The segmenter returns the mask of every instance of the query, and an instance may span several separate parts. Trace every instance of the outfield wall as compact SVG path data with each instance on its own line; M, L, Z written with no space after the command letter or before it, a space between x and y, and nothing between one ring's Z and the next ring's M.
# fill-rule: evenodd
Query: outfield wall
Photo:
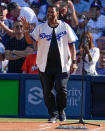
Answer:
M29 118L47 118L48 116L47 109L45 106L43 99L43 93L38 75L22 74L0 74L0 117L10 117ZM83 115L84 119L95 119L93 118L100 119L104 119L105 117L105 111L104 113L105 107L105 76L84 76L84 82L82 76L75 75L71 75L69 79L67 89L68 89L67 104L67 108L65 109L66 115L67 113L67 118L77 119L80 117L81 113L81 99L82 87L84 88L83 93L84 94L83 98ZM84 86L82 86L82 81L83 83Z

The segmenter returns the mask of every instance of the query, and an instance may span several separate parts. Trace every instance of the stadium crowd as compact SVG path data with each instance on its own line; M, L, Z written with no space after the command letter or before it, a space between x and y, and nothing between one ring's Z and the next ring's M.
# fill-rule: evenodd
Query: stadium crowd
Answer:
M75 45L76 46L77 58L76 60L77 68L74 72L69 72L72 74L81 74L83 59L84 61L84 70L86 74L93 75L105 75L105 0L0 0L0 73L21 73L38 74L38 68L36 63L37 51L37 45L34 39L30 38L29 35L34 29L36 27L40 24L44 23L47 19L47 11L48 5L53 4L55 4L59 9L59 19L65 22L71 27L74 34L76 38Z

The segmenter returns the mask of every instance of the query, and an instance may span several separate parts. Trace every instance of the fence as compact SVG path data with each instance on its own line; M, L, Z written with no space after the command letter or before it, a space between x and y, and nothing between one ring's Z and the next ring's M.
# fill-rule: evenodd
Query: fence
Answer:
M47 118L48 116L47 109L45 106L43 98L43 92L41 86L40 80L38 75L22 74L0 74L0 117L12 117L31 118ZM105 82L105 76L85 76L84 79L84 94L83 113L84 119L104 119L105 117L104 109L105 109ZM67 89L68 89L67 102L67 107L65 110L68 119L69 118L76 119L80 117L81 109L81 97L82 81L82 77L77 75L71 75L69 79Z

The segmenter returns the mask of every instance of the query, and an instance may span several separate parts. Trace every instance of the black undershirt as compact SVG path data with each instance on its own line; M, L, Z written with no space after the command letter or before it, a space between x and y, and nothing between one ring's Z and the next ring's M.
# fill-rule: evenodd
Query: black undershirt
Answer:
M49 50L47 60L47 64L46 69L49 69L47 68L52 69L53 68L54 70L54 68L58 70L58 71L62 71L61 64L60 53L59 52L58 45L56 37L55 30L56 27L53 27L53 30L52 37Z

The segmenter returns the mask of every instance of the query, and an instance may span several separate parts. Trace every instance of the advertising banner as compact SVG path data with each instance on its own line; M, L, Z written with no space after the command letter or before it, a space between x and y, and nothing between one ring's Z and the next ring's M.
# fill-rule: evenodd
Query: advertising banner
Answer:
M26 87L25 88L25 97L26 95L25 102L25 115L30 116L34 116L38 117L42 116L44 117L48 116L47 109L45 106L43 96L43 91L41 85L40 80L34 80L36 79L31 80L29 79L28 81L28 78L25 82Z
M40 80L36 79L38 80L32 79L34 80L30 79L32 80L27 79L25 82L26 87L25 88L25 97L26 95L25 102L25 114L28 116L32 115L33 116L38 116L47 117L48 115L47 109L44 103L43 95L43 91L41 85ZM67 104L67 108L65 109L67 116L80 116L81 110L81 93L82 85L81 80L69 80L67 90L68 88ZM85 100L85 92L86 82L84 82L84 102ZM84 109L85 107L85 102L84 104Z
M68 92L67 101L67 105L66 112L67 116L77 116L75 117L80 116L81 112L81 102L82 88L82 81L80 80L70 80L68 83L68 88L67 86ZM83 96L84 94L83 101L84 101L83 106L84 104L83 108L83 110L84 108L83 113L85 113L85 99L86 87L86 83L84 80L84 89Z

